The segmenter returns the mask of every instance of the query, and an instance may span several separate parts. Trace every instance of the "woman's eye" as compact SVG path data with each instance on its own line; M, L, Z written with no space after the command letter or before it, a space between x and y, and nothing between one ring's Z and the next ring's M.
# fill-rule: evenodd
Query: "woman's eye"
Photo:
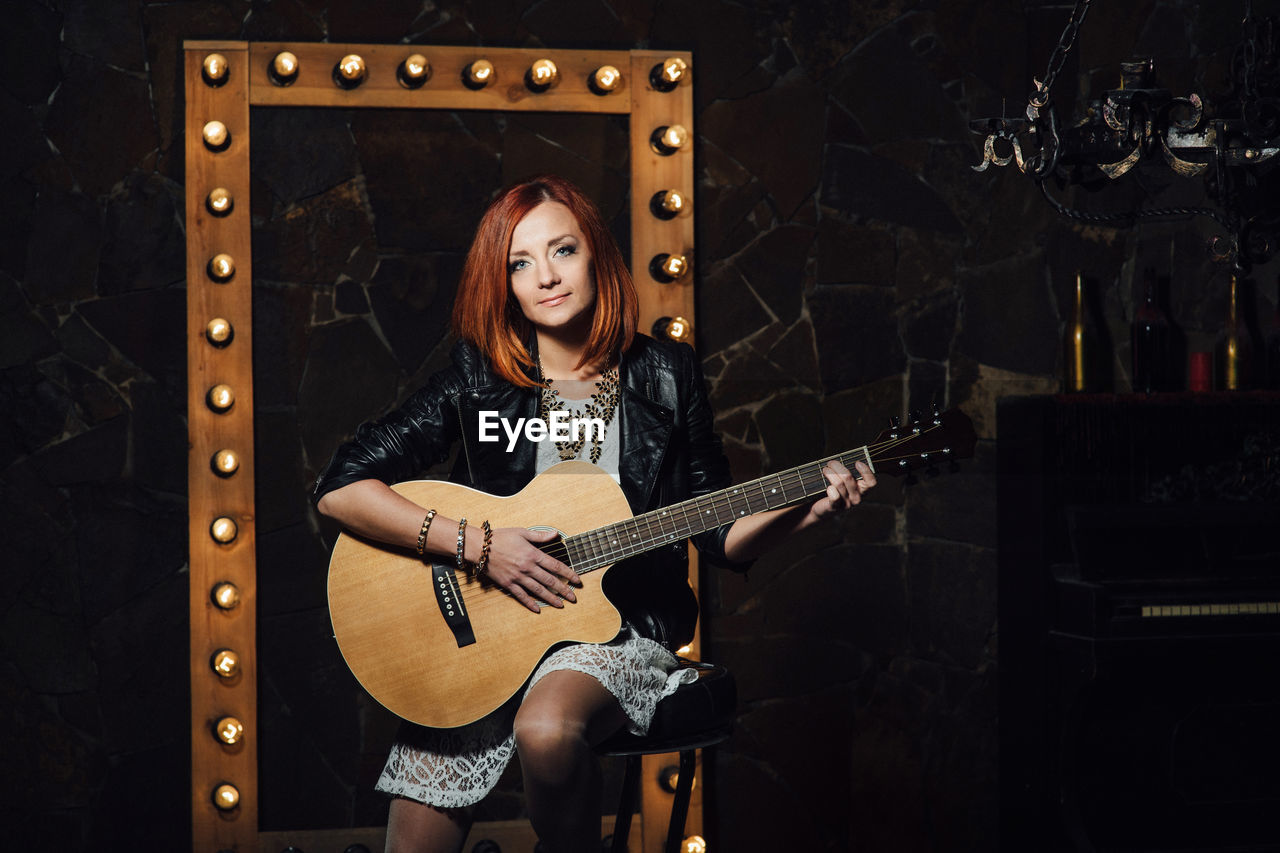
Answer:
M509 263L509 272L513 273L523 268L529 263L525 260L516 260Z
M567 256L572 255L576 250L574 246L567 245L558 246L555 252L555 256Z

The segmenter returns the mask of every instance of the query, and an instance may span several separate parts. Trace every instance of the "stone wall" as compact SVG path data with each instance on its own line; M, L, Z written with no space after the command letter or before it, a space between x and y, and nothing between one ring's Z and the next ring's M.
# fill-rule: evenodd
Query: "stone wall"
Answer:
M1132 228L1084 227L1059 218L1012 168L973 173L981 150L966 121L1019 108L1065 23L1066 9L1036 0L822 3L710 0L479 2L14 0L1 37L12 68L0 84L6 155L0 163L0 492L10 532L0 624L5 813L10 837L38 849L183 849L188 839L184 257L180 48L183 39L220 38L691 49L695 52L698 344L736 478L743 480L867 442L894 415L935 401L970 413L983 441L960 473L908 486L886 477L863 507L758 562L747 578L708 576L703 586L705 654L734 668L742 694L736 735L709 763L708 832L717 850L994 850L997 838L994 403L1000 395L1056 391L1063 309L1074 269L1092 276L1114 342L1113 387L1127 391L1126 347L1133 283L1148 266L1171 278L1171 308L1192 349L1207 348L1224 312L1223 271L1207 260L1201 219ZM458 263L483 203L499 185L541 169L567 173L600 200L620 238L627 234L625 125L607 118L286 110L254 112L253 196L258 427L263 825L276 828L380 823L386 803L369 792L394 724L356 690L328 638L322 571L334 531L318 521L302 490L338 440L360 420L397 402L439 364ZM1163 80L1178 94L1219 90L1240 16L1186 0L1096 5L1054 91L1067 115L1077 94L1114 87L1120 59L1154 54ZM1061 193L1090 210L1125 209L1142 198L1133 181L1095 193ZM1198 203L1200 184L1150 179L1151 203ZM520 815L518 776L508 776L483 816ZM1255 313L1271 316L1275 272L1259 270Z

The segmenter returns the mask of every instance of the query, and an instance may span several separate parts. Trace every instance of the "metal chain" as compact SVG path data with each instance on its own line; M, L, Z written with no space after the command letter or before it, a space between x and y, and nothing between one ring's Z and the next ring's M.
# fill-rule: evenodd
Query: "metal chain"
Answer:
M1205 207L1181 207L1141 209L1117 213L1090 213L1066 207L1049 193L1046 181L1037 181L1044 196L1055 209L1060 214L1079 221L1100 224L1114 223L1140 219L1200 215L1209 217L1230 233L1234 233L1235 229L1220 213L1213 209Z
M1037 91L1030 96L1029 103L1033 107L1038 109L1048 105L1050 89L1053 84L1078 36L1078 32L1087 14L1091 0L1077 0L1070 19L1065 27L1053 52L1050 57L1043 81L1037 81Z
M1246 111L1257 99L1256 82L1257 24L1252 12L1251 0L1245 0L1245 16L1243 20L1243 33L1242 54L1244 62L1243 85L1243 100Z

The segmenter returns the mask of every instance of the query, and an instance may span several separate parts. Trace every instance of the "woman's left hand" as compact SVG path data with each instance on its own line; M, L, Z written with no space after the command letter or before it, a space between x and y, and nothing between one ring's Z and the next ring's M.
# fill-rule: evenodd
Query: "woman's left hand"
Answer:
M826 495L811 506L810 514L815 521L825 520L859 503L864 493L876 485L876 478L867 463L859 461L855 463L856 473L852 472L844 465L837 460L832 460L823 467L822 472L828 483Z

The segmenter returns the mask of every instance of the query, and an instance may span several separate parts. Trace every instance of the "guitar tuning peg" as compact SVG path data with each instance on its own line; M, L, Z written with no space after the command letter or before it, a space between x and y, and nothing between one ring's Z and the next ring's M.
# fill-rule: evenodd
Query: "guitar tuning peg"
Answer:
M890 428L895 430L899 428L901 424L901 418L895 415L890 417Z
M939 420L941 415L940 408L939 404L935 401L931 404L931 411L932 417L935 422Z
M912 410L910 413L910 419L912 424L918 425L921 421L921 415L919 410Z

